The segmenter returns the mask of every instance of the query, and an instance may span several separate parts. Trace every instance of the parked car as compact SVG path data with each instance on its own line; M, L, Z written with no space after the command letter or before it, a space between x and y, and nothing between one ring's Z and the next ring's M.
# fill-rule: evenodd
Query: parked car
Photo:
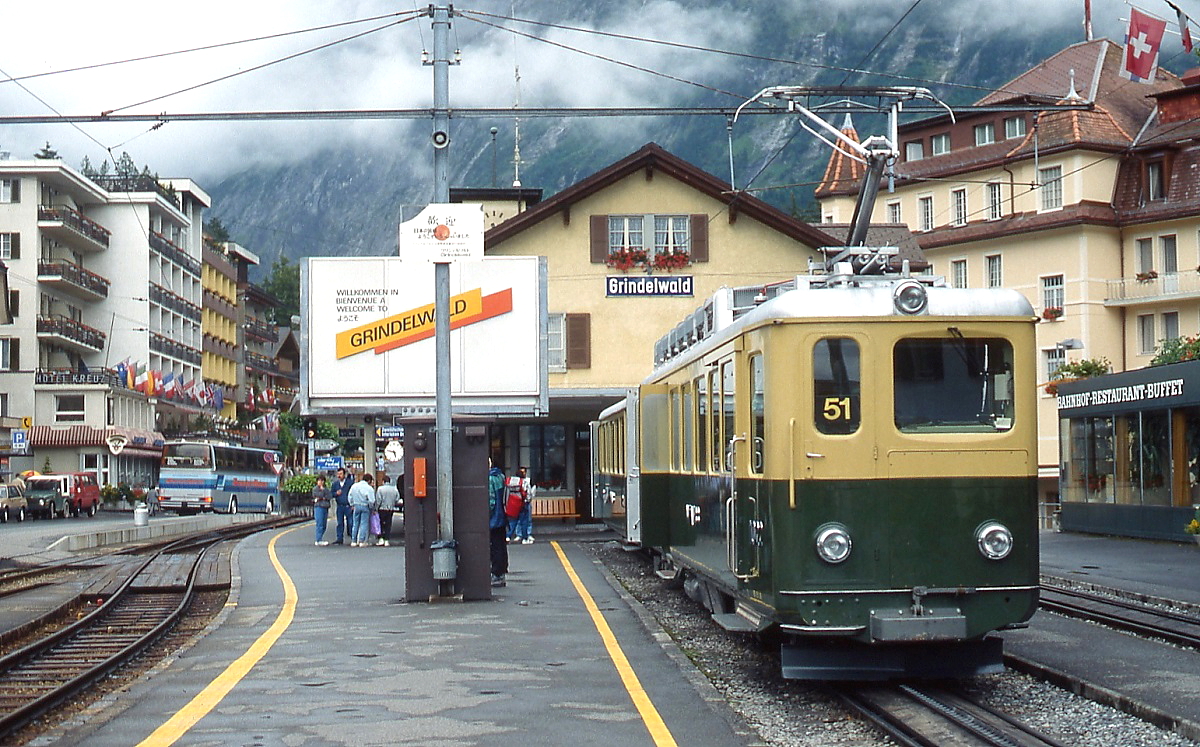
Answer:
M0 522L7 523L11 518L17 521L24 521L26 514L27 503L22 486L16 483L0 483Z
M50 474L29 477L26 481L25 495L28 502L28 512L47 518L86 514L93 517L97 512L101 499L99 486L94 475L86 472Z

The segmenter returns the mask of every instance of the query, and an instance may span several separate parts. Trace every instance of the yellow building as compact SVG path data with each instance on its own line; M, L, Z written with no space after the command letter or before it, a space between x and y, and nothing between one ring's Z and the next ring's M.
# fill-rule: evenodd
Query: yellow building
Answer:
M1183 81L1161 70L1153 84L1134 84L1119 76L1122 47L1106 39L1072 45L978 101L979 106L1008 107L1008 111L960 112L956 122L942 116L901 126L895 193L881 193L872 219L909 225L936 272L958 287L1009 287L1024 292L1042 318L1037 337L1042 359L1040 380L1045 383L1062 362L1105 358L1116 372L1148 366L1161 340L1200 332L1200 195L1196 187L1199 78ZM1054 395L1041 391L1039 459L1043 498L1049 511L1058 500L1058 407ZM852 214L857 184L848 164L832 165L817 193L824 221L844 221ZM1052 110L1059 104L1073 105L1073 110Z
M486 255L542 255L547 258L548 276L550 418L506 424L493 446L507 468L527 465L544 495L575 496L579 513L587 514L588 478L588 422L652 372L654 343L721 287L776 283L809 272L809 260L821 258L819 247L837 245L842 241L751 196L732 192L728 184L650 143L629 156L544 201L529 200L531 206L485 232ZM472 190L456 190L459 199L470 200Z

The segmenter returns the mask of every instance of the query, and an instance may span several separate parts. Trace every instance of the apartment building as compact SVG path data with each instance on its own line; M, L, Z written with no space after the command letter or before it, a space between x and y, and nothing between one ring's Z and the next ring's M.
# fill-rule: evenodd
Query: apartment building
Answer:
M0 256L7 265L13 323L0 328L0 415L20 418L22 434L28 448L0 460L0 473L28 470L93 470L102 482L146 485L155 470L164 431L208 410L193 394L201 379L201 219L211 199L189 179L157 180L146 175L86 175L56 159L0 160Z
M946 116L901 125L895 191L881 193L872 219L909 225L934 269L957 287L1009 287L1025 293L1041 317L1037 337L1041 355L1039 378L1044 383L1062 362L1106 358L1116 372L1146 367L1163 339L1200 333L1200 187L1196 175L1200 129L1200 76L1189 74L1181 80L1162 70L1152 84L1133 83L1119 76L1122 48L1107 39L1074 44L979 100L978 104L1012 108L1002 113L959 113L955 121ZM1039 470L1043 500L1049 505L1058 501L1059 423L1057 400L1043 390L1039 410ZM845 220L852 214L857 183L849 161L831 165L817 194L825 221Z

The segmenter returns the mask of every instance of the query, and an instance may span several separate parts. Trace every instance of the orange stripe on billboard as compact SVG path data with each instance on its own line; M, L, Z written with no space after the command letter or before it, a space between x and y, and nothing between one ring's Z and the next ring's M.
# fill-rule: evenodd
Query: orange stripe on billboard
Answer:
M478 313L467 315L451 315L451 330L456 329L507 313L512 311L512 288L488 295L481 298L481 307ZM375 347L375 352L379 354L420 340L432 338L434 334L434 328L431 324L428 329L423 330L417 335L406 336L402 339L389 342Z
M336 338L336 358L340 359L396 342L404 344L425 333L433 334L435 315L435 304L429 304L337 333ZM482 309L482 289L478 288L452 297L449 304L452 323L456 317L477 315Z

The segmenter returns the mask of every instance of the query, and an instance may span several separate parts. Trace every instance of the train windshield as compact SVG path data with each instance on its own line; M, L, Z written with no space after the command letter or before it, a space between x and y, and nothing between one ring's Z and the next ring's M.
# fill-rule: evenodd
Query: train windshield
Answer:
M990 433L1010 430L1013 423L1013 350L1008 340L994 338L965 338L956 334L946 339L908 339L899 341L894 350L894 418L896 426L902 432L919 432Z

